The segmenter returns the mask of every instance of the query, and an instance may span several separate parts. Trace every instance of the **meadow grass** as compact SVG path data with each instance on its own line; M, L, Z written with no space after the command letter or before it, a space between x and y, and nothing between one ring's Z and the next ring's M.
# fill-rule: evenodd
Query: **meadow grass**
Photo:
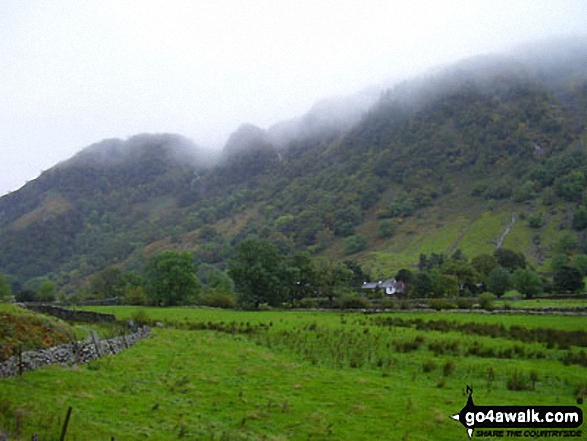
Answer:
M149 319L169 325L163 328L155 327L152 337L121 353L84 365L69 367L56 366L0 381L0 420L6 430L21 433L16 439L30 439L32 433L40 433L42 439L56 439L68 405L74 408L67 440L143 440L310 440L443 440L466 439L465 429L448 417L465 406L464 387L471 384L478 404L524 405L574 404L585 383L585 366L562 362L569 351L576 354L584 348L563 348L534 341L524 342L511 337L483 335L457 328L470 323L502 326L507 330L551 328L563 331L582 331L586 319L580 317L499 315L445 312L377 314L277 311L253 312L190 308L120 307L92 307L102 312L113 312L121 319L129 319L142 310ZM507 389L513 378L518 378L523 390Z

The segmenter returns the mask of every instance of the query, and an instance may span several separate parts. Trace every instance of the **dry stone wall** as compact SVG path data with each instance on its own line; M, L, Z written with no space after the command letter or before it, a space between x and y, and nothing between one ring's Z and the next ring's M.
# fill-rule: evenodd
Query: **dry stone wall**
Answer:
M34 370L50 364L61 363L86 363L106 355L112 354L116 354L132 345L138 341L147 338L150 334L151 330L147 325L139 328L134 332L110 339L98 340L94 338L35 351L28 351L16 356L12 357L0 365L0 378L19 375L24 372Z
M117 320L113 314L107 314L90 311L67 309L51 305L43 304L35 304L29 303L27 304L21 304L22 307L39 313L48 314L59 318L63 320L77 322L99 323L100 322L113 322Z

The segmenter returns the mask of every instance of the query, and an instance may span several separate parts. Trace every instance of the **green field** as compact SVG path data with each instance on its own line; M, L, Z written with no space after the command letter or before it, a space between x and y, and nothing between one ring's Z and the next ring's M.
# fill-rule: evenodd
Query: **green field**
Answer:
M161 322L165 327L154 327L152 337L115 356L80 366L55 366L0 381L0 422L7 431L20 434L12 439L30 440L34 432L43 440L58 439L68 405L74 407L66 440L234 440L467 440L465 428L449 418L466 404L463 388L473 386L476 405L574 405L587 391L585 348L587 341L584 317L497 315L446 312L375 314L280 311L255 312L181 308L94 307L123 319L135 317L137 309L150 320Z

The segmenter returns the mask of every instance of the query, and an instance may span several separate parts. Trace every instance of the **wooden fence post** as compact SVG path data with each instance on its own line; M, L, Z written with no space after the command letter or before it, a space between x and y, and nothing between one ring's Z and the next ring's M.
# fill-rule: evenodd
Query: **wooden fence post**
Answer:
M60 439L60 441L64 441L66 436L68 426L72 410L72 407L70 406L69 405L65 421L63 427Z
M19 359L18 366L18 372L19 376L21 376L23 372L22 353L22 346L20 343L18 346L18 361Z

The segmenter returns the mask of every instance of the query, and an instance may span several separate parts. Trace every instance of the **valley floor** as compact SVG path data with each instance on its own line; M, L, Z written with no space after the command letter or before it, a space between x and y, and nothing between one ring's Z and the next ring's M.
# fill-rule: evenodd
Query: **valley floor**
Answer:
M142 316L165 325L154 329L152 337L120 354L80 366L55 366L0 381L0 427L15 439L30 440L35 432L41 440L58 439L68 406L73 409L66 440L398 440L443 440L466 439L465 429L449 417L466 405L465 387L471 385L477 405L577 405L587 393L584 317L560 317L435 313L397 313L376 315L305 312L253 312L179 308L140 308ZM101 307L102 312L114 312L120 320L136 316L136 307Z

